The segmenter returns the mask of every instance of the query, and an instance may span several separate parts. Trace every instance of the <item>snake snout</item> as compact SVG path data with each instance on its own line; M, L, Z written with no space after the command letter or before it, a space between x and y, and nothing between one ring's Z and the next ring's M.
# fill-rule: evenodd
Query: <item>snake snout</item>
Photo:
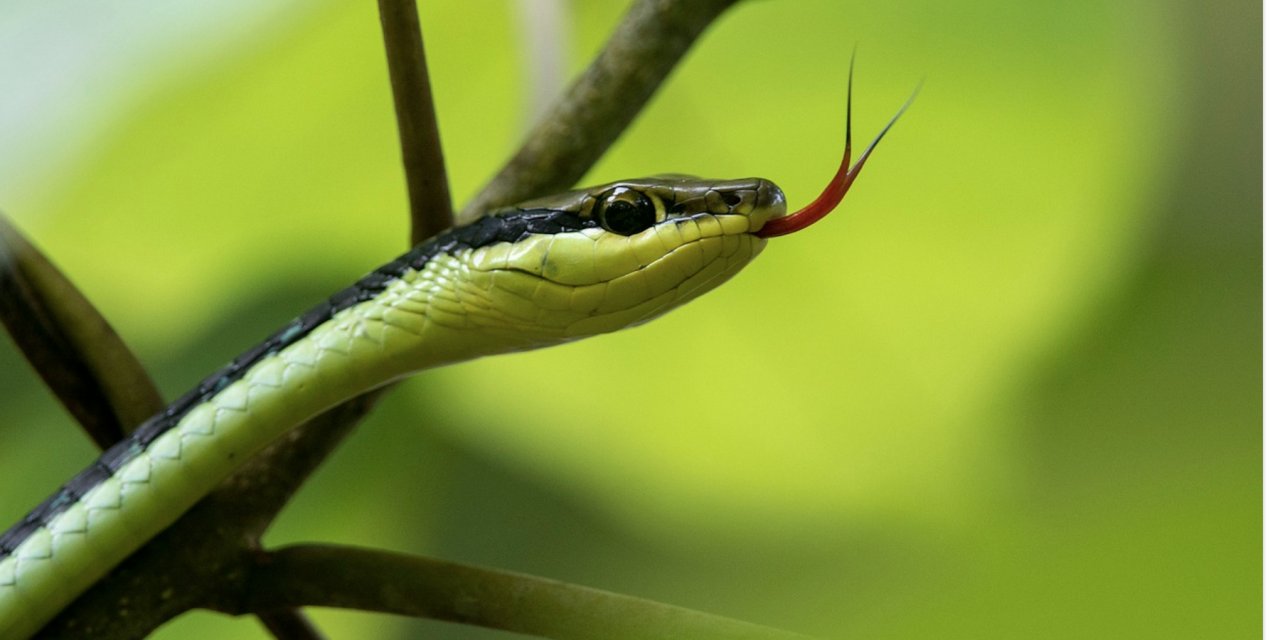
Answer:
M754 207L747 214L750 220L750 232L755 234L767 221L784 216L786 212L786 198L781 189L774 183L766 179L759 179L755 188L749 191L754 202Z

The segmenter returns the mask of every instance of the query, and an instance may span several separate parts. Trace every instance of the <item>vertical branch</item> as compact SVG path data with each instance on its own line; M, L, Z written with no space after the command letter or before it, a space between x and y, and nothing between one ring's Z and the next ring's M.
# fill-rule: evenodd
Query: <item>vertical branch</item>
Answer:
M415 0L378 0L382 28L398 124L400 142L410 202L411 238L414 245L453 224L452 208L440 138Z
M461 223L471 222L493 208L568 189L579 180L630 123L706 28L736 0L636 0L590 67L579 76L560 101L532 131L516 155L465 208L458 217Z

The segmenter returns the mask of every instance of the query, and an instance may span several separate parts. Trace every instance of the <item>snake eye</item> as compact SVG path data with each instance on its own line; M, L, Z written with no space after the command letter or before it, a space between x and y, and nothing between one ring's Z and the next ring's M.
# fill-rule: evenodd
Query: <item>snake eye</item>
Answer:
M642 192L624 187L617 187L602 195L594 206L594 215L604 229L615 234L626 235L633 235L651 227L657 222L657 213L653 202Z

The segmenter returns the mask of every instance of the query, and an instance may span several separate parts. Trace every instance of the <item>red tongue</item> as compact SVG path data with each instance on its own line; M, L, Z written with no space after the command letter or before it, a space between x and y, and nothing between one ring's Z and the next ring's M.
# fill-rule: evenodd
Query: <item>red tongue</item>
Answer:
M879 133L854 164L850 168L851 150L850 134L851 118L851 94L852 72L850 74L846 103L846 140L842 161L835 175L819 196L810 204L784 217L770 220L754 235L761 237L775 237L790 234L801 230L819 221L838 206L860 172L873 150L911 103L919 90L919 86Z

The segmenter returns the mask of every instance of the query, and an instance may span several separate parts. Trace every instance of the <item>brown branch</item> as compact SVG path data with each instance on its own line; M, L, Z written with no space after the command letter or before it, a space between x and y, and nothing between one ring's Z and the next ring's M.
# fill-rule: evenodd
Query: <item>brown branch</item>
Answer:
M259 612L257 616L265 628L275 637L284 640L321 640L325 637L313 623L297 610L287 609L276 612Z
M17 346L59 400L100 448L104 449L123 438L125 433L165 406L159 392L141 364L99 312L49 260L0 214L0 319Z
M520 150L460 214L460 223L470 222L497 207L568 189L581 178L626 128L705 29L736 0L637 0L589 67L529 135Z
M49 386L103 450L124 437L125 426L134 427L163 408L161 396L141 364L92 304L36 249L0 215L0 320ZM261 466L242 471L251 477L271 477L263 486L247 491L259 508L248 512L235 507L234 512L248 516L270 512L245 528L258 536L323 455L311 450L309 458L283 461L269 467L273 474L259 473ZM288 629L289 637L299 637L300 630L309 624L298 612L279 612L262 622L269 628ZM312 447L336 447L337 441L311 440ZM90 629L99 626L92 620L83 621ZM207 530L204 523L193 526L195 531ZM368 405L356 405L362 414ZM235 545L238 554L244 545ZM109 607L114 614L120 607Z
M248 579L244 609L225 611L232 614L305 606L337 607L429 618L562 640L613 638L628 640L695 638L703 640L797 640L805 636L637 598L531 576L394 553L339 546L311 545L289 547L263 555Z
M441 142L415 0L378 0L381 22L397 117L402 154L410 202L411 240L414 245L453 224L452 208Z
M73 602L41 631L41 638L142 638L166 621L193 608L227 609L236 607L244 591L244 581L257 562L260 535L294 491L373 407L381 393L375 391L338 406L304 424L267 448L174 523Z

